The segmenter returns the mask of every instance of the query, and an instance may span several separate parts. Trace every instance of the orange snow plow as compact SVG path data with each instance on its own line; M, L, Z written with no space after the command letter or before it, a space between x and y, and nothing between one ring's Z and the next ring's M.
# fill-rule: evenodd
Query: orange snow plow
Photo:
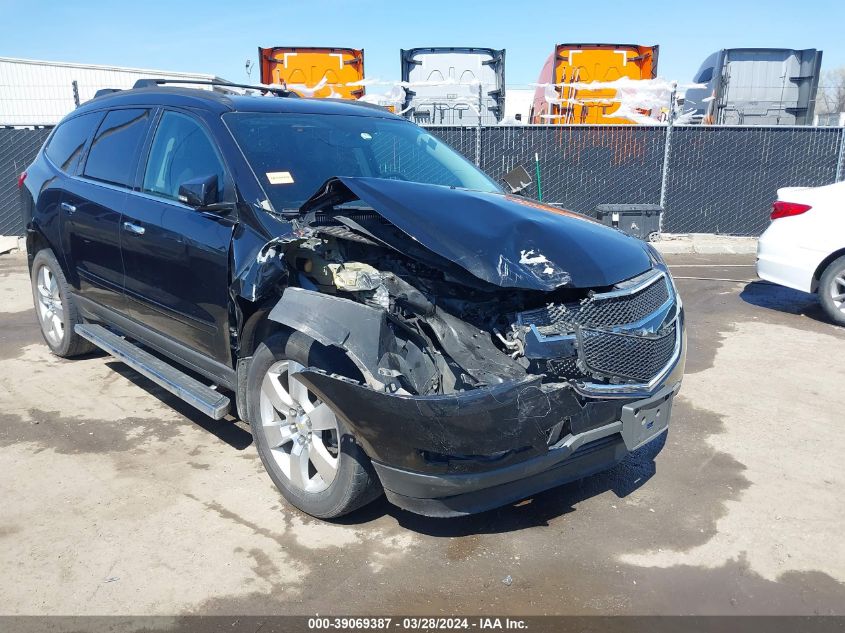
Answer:
M260 78L262 84L286 84L288 88L304 97L357 99L364 95L364 87L360 83L364 78L364 49L303 47L281 47L259 48Z
M621 115L613 116L623 106L615 88L606 86L588 89L583 85L592 82L608 83L627 78L631 80L652 79L656 77L659 47L617 44L559 44L546 62L539 77L530 118L532 123L543 124L630 124L635 122ZM649 116L651 111L638 109L637 113Z

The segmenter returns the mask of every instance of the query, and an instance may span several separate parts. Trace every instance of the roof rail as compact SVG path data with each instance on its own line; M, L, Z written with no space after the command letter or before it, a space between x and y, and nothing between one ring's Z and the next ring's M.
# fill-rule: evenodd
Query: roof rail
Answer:
M96 98L109 94L122 91L120 89L112 88L104 88L96 91L93 98Z
M135 82L132 89L146 88L169 84L204 85L257 90L263 93L270 93L280 97L289 97L298 98L299 95L284 88L278 88L259 85L255 85L235 83L223 80L182 80L154 78L140 79Z

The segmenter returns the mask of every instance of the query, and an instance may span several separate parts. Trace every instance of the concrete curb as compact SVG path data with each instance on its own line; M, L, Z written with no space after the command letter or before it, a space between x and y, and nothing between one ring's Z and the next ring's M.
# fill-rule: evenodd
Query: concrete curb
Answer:
M756 254L757 248L757 237L744 237L724 236L712 234L663 234L653 244L658 251L665 254Z

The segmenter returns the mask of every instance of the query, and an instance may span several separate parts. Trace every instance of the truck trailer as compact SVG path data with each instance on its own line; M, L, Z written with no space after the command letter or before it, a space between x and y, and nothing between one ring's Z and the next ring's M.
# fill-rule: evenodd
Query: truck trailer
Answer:
M358 99L366 94L362 82L364 78L364 49L320 47L288 47L278 46L269 48L258 48L258 56L260 63L260 80L264 84L286 85L291 90L304 97Z
M503 120L505 109L505 77L504 73L505 49L465 47L430 47L401 50L401 76L405 92L405 99L402 110L407 117L420 124L471 125L484 124L495 124Z
M706 58L692 80L701 87L687 89L684 106L692 109L691 122L718 125L812 125L823 51L814 49L752 48L736 48L717 51Z
M543 66L538 80L531 114L531 122L537 124L630 124L635 122L631 118L617 114L622 106L614 87L604 86L586 90L582 84L596 82L603 84L625 79L634 80L652 79L656 77L659 47L628 44L577 44L558 44ZM649 115L650 111L641 111L640 114Z

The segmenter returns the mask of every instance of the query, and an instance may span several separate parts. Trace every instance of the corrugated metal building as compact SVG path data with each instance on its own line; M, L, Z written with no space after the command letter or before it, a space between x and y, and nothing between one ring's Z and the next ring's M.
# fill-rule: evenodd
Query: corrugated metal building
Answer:
M83 103L93 97L97 90L105 88L131 88L137 79L152 78L191 80L219 80L216 76L204 74L46 61L0 57L0 126L27 126L54 125L75 107L73 81L77 82L79 103Z

